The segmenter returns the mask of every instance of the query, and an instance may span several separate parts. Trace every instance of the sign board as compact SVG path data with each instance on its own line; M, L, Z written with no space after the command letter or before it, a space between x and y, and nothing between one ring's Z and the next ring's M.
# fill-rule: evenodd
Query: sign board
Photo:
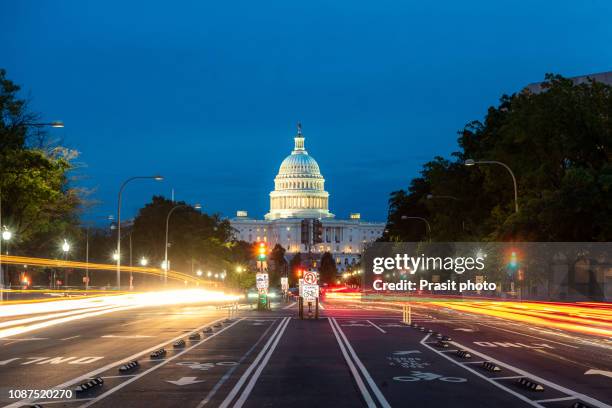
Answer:
M304 283L303 279L301 278L300 277L298 284L299 292L299 296L302 296L302 290Z
M319 296L319 285L315 284L303 284L302 287L302 296L306 302L314 302Z
M266 273L257 273L256 276L256 287L259 289L267 289L269 286L268 274Z
M304 283L313 285L316 284L317 284L318 280L317 274L318 273L309 271L304 273L304 278L303 276Z
M283 292L289 291L288 290L289 287L288 282L288 277L281 277L281 288Z

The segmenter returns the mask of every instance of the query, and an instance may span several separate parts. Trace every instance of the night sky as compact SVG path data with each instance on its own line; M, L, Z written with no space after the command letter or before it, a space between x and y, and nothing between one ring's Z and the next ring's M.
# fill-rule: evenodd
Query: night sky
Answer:
M247 209L251 216L262 217L269 207L268 195L282 159L291 152L296 121L302 122L308 152L319 162L330 196L330 210L342 218L359 211L366 220L385 221L389 192L406 187L422 163L437 155L448 156L456 147L457 131L467 122L481 118L502 93L512 93L552 72L572 76L612 70L612 1L422 1L190 1L19 1L3 1L0 13L0 66L7 69L9 78L22 85L31 107L47 120L63 120L67 127L50 133L81 153L73 183L93 190L89 198L97 202L86 218L115 213L118 187L126 177L159 173L166 177L165 182L141 181L128 185L124 197L123 212L130 216L154 194L170 195L173 187L179 200L203 203L203 210L232 217L237 209Z

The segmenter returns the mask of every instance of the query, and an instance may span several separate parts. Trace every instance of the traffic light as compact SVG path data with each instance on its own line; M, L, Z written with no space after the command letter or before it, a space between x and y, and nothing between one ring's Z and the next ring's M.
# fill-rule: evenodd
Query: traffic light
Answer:
M313 238L314 244L318 244L323 242L323 226L322 222L318 219L314 219L313 222Z
M510 257L509 267L513 269L515 269L518 265L517 255L515 251L512 251Z
M310 230L311 224L310 219L303 219L301 222L301 243L304 245L309 245L311 244L310 239Z
M257 251L257 259L260 261L265 261L267 256L267 248L265 243L262 242L258 244Z

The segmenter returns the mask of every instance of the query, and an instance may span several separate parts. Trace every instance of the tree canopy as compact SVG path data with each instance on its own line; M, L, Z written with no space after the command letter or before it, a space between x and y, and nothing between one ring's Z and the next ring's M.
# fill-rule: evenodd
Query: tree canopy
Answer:
M511 96L502 96L498 107L490 107L483 122L472 121L459 132L459 150L448 159L437 157L423 165L421 176L413 179L407 189L393 192L390 198L387 230L382 240L413 241L428 239L426 225L421 221L407 217L422 217L429 221L434 241L609 241L612 237L612 170L610 162L612 138L612 87L596 82L576 84L571 80L550 73L545 79L542 92L533 93L526 89ZM503 162L511 168L517 178L519 213L514 212L514 192L511 176L503 166L492 164L464 165L466 159Z

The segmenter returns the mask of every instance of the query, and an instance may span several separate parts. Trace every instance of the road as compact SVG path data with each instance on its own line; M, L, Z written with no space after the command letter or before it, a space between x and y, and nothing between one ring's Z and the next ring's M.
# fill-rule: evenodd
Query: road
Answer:
M386 407L416 406L421 407L570 407L579 400L589 407L606 407L612 405L612 344L605 338L540 328L528 324L425 305L414 308L411 318L417 329L401 322L402 315L397 309L337 300L323 303L320 319L298 320L296 304L274 305L274 311L258 312L243 308L229 321L226 311L209 305L167 305L115 311L98 316L71 321L0 339L0 406L29 406L35 399L10 399L9 390L55 388L73 390L80 384L101 376L104 383L74 397L35 401L45 407L278 407L355 407L359 406ZM522 377L543 387L543 391L533 391L517 383ZM121 373L119 367L135 359L140 365ZM160 358L150 358L151 351L163 347L167 352ZM501 371L488 371L481 366L484 360ZM471 358L458 357L456 350L465 350ZM451 337L448 341L438 342L437 333ZM186 344L172 345L181 338ZM211 333L202 333L209 326Z

